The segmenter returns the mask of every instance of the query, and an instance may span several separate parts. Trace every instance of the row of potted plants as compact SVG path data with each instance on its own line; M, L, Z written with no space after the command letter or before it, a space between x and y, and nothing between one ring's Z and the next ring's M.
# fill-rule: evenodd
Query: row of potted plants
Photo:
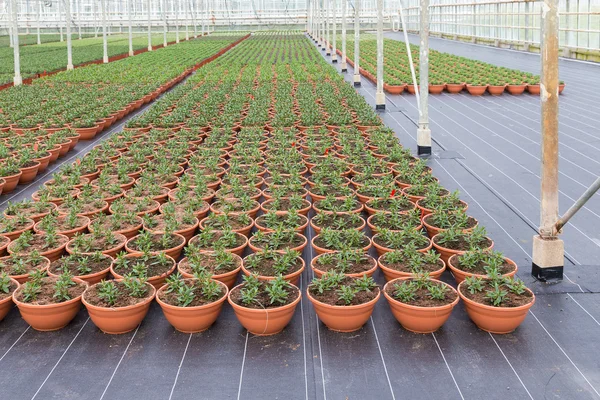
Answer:
M488 63L430 49L429 54L429 93L438 94L445 91L449 93L460 93L466 90L469 94L477 96L482 95L487 92L491 95L500 95L506 92L512 95L519 95L527 91L531 94L540 95L540 77L536 75L504 67L496 66ZM412 94L415 92L405 43L396 40L384 39L384 90L392 94L402 94L405 90ZM377 61L376 38L372 35L362 35L360 42L360 73L375 83ZM419 82L419 46L411 45L411 52L415 70L417 82ZM353 67L354 53L353 39L349 39L347 46L347 60ZM565 83L561 80L559 90L560 94L565 89Z
M368 319L382 290L397 318L407 329L425 333L439 328L461 296L473 321L486 330L501 333L515 330L534 301L533 293L514 277L517 265L492 250L493 244L475 219L465 214L468 205L439 185L428 166L412 157L398 142L392 130L376 125L370 126L349 124L297 128L295 119L286 127L272 127L285 93L295 93L296 80L311 82L316 76L325 78L314 89L315 104L334 104L329 92L318 87L327 84L348 113L355 98L344 97L329 68L272 67L273 58L303 65L297 55L310 49L300 35L250 38L227 54L230 68L200 69L198 76L157 102L149 112L69 166L63 168L34 195L35 201L10 204L0 225L10 256L3 258L0 269L7 274L7 300L16 302L25 318L28 308L36 308L43 320L57 323L51 326L27 320L35 329L59 329L68 319L49 317L51 308L82 302L94 323L107 333L122 333L137 327L155 297L170 323L186 333L207 329L216 319L226 298L243 326L256 335L276 334L288 324L303 293L313 303L319 317L331 329L342 331L358 330ZM300 253L309 245L317 255L309 262L316 278L302 294L297 285L305 265ZM246 125L244 119L253 107L257 115L263 115L264 86L271 89L265 119ZM458 291L436 280L448 266L460 284ZM183 110L188 116L174 126L160 127L164 117ZM381 290L372 277L379 268L389 283ZM418 316L405 319L394 300ZM222 96L216 88L228 79L229 92ZM245 98L240 113L234 100L239 95ZM318 232L308 244L306 228ZM372 246L378 253L377 260L367 253ZM195 117L211 123L198 127ZM234 286L241 271L244 282ZM483 311L492 313L492 317L478 317ZM504 313L517 314L513 319L504 318ZM220 101L206 102L214 94ZM60 257L63 248L70 254ZM231 72L243 60L243 66Z

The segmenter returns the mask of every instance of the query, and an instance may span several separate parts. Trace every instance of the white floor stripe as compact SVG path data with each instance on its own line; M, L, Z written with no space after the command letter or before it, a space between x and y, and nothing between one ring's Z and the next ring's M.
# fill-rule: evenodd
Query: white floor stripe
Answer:
M307 368L306 345L305 324L303 306L304 296L303 294L300 302L301 314L302 328L303 350L304 373L305 389L305 399L308 400L308 387ZM301 273L300 280L300 289L301 295L303 292L303 285L304 277Z
M176 386L181 369L183 363L187 353L188 349L192 336L190 332L186 346L181 359L173 385L169 396L169 400L171 400Z
M135 337L139 329L140 325L138 325L138 326L134 332L123 353L110 378L99 400L102 400L104 397L116 374L116 373L120 366L125 356Z
M569 293L567 295L582 309L585 313L589 315L596 324L600 326L600 322L590 313Z
M51 370L38 389L32 397L31 400L35 399L41 390L52 374L64 357L73 344L87 324L90 319L89 316L84 323L75 336L64 351L61 356Z
M449 365L441 348L434 333L432 333L432 336L440 353L447 368L453 381L458 392L462 400L464 400L464 397L460 389Z
M248 342L249 333L247 330L245 341L244 351L243 356L241 368L240 376L237 399L240 400L241 396L241 392L243 379L243 375L245 362Z
M534 400L533 396L531 394L512 365L501 348L492 334L488 332L489 335L492 339L500 352L509 365L515 375L527 393L530 399Z
M394 400L396 399L395 396L391 382L387 368L384 357L378 337L377 332L372 316L371 315L370 319L373 329L375 335L376 341L381 359L383 364L384 369L389 387L391 392L392 398Z
M31 327L29 326L27 326L27 327L22 333L2 356L1 358L0 356L0 363L6 356L14 347L27 332L28 332Z

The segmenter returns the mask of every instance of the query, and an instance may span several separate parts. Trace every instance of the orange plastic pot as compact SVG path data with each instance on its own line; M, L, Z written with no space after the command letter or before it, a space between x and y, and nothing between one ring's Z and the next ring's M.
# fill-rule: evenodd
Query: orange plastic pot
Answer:
M0 321L2 321L12 308L14 304L13 300L12 295L11 295L2 300L0 300ZM20 285L18 281L14 279L10 278L12 282L17 285L17 290L20 286Z
M168 256L172 257L174 259L178 259L182 252L182 250L186 243L185 239L182 235L175 233L172 235L178 236L182 239L181 244L173 248L162 251L150 252L153 253L159 253L164 252ZM129 245L138 235L137 235L132 238L127 240L125 244L125 248L128 253L135 254L142 254L142 252L135 250L131 249Z
M448 265L449 258L456 254L460 255L465 253L465 251L449 249L439 245L435 243L435 238L439 235L435 235L431 240L432 244L436 251L440 254L440 258ZM490 250L494 247L494 242L490 239L492 243L486 250Z
M234 257L238 257L240 262L238 267L234 270L226 273L220 274L211 275L211 279L213 279L223 283L230 289L234 286L237 279L238 274L242 267L241 262L242 261L240 256L232 253ZM194 275L187 272L183 270L179 265L187 259L187 257L181 260L178 264L178 270L184 278L194 278Z
M225 288L225 294L219 299L214 302L205 305L193 307L180 307L171 305L164 302L160 297L167 286L164 286L157 291L156 299L161 308L165 317L172 326L177 330L184 333L195 333L207 330L216 320L221 312L224 303L227 298L228 293L228 289L224 283L218 282Z
M19 184L23 184L31 182L36 178L41 163L37 161L36 161L34 166L24 168L20 168L20 169L22 173L19 180Z
M488 275L470 273L462 270L454 266L453 264L458 264L458 259L459 255L455 254L450 257L448 263L448 267L451 271L457 284L458 284L465 280L466 277L475 277L484 278ZM511 272L503 275L503 276L512 277L516 274L518 267L516 263L512 260L504 256L505 261L514 266L514 270Z
M315 239L320 235L317 235L313 237L311 241L311 245L317 254L320 255L326 253L333 253L337 251L338 250L332 250L324 248L322 248L315 244ZM366 253L370 249L372 245L372 242L369 238L369 244L366 246L361 249Z
M13 294L13 301L17 306L23 319L34 329L40 331L53 331L58 330L66 326L75 318L81 307L81 303L82 295L70 300L60 303L55 304L37 305L22 302L16 299L16 295L22 290L23 286L20 286Z
M2 194L4 194L11 193L16 187L19 183L20 178L23 172L19 171L19 173L14 175L2 177L5 181L5 184L3 188Z
M234 310L236 316L241 325L251 333L258 336L265 336L277 334L283 330L290 322L294 314L296 307L300 301L302 295L298 287L298 297L291 303L281 307L265 309L256 309L248 308L238 305L231 300L231 293L242 285L238 285L228 293L228 301Z
M330 330L341 332L352 332L358 330L368 321L381 294L380 291L374 299L364 304L348 306L334 306L320 302L312 297L307 289L307 296L312 303L319 318Z
M459 301L458 295L455 300L449 304L437 307L427 307L415 306L403 303L391 297L386 290L388 286L410 278L400 278L388 282L384 287L383 291L392 312L397 321L402 325L404 329L417 333L427 334L437 331L448 319L454 307ZM451 291L456 293L455 289L446 283L432 279L432 281L443 283Z
M386 281L390 281L399 278L406 278L413 277L414 274L406 272L399 271L389 267L385 265L382 261L383 255L377 259L378 265L382 272ZM446 263L440 259L442 265L437 271L429 272L429 276L433 279L439 279L446 268Z
M174 259L167 256L172 262L172 266L167 272L157 276L152 276L147 278L146 282L152 285L157 290L162 287L165 283L168 276L172 274L175 270L177 265ZM114 270L114 260L110 267L110 273L118 280L125 278L121 275ZM141 254L128 254L124 257L129 258L138 258L142 256Z
M151 285L147 283L148 287L151 288L152 295L148 298L139 303L129 306L108 308L95 306L87 302L85 298L87 290L83 294L81 299L88 312L91 319L96 326L105 333L110 334L121 334L129 332L135 329L142 321L145 317L156 294L156 289Z
M357 273L349 273L344 275L349 277L358 278L362 277L366 275L370 277L374 274L377 269L378 265L376 260L369 255L365 255L372 261L373 267L363 272ZM310 265L313 272L316 278L321 278L327 271L319 270L316 266L316 260L322 255L318 255L312 259Z
M478 303L469 299L461 293L464 282L458 285L458 294L463 301L467 312L471 320L481 329L488 332L498 334L506 334L514 331L525 319L529 310L535 302L535 296L531 290L527 289L533 296L531 302L522 306L516 307L494 307Z
M300 277L305 268L305 262L301 257L302 263L302 267L298 270L290 274L283 276L285 280L296 286L299 285ZM257 277L259 280L266 281L274 280L277 277L273 276L268 276L258 275ZM244 274L248 276L252 274L252 272L245 268L244 264L242 264L242 270Z

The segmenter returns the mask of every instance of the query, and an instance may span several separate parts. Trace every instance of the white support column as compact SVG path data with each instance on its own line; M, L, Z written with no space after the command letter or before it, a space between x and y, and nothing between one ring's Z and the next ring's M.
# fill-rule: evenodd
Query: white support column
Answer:
M62 1L58 1L58 22L60 34L60 42L64 42L63 30L62 23L62 7L61 5Z
M360 4L361 0L355 0L354 9L354 65L354 73L353 78L354 86L361 86L360 63Z
M185 40L188 41L189 41L189 18L190 20L189 11L189 1L191 0L184 0L187 7L184 6L185 26Z
M337 25L336 21L337 15L337 5L336 0L332 0L332 63L337 63L338 59L337 55L337 51L336 47L337 45L336 41L337 37Z
M98 36L98 25L96 9L96 2L94 1L92 1L92 14L94 22L94 37L97 38Z
M559 281L563 279L564 259L564 243L558 236L556 225L559 215L559 97L558 93L559 75L558 57L559 53L559 34L558 0L544 0L542 7L543 16L541 20L541 91L540 95L541 105L541 173L540 222L539 235L533 237L532 268L532 275L542 281Z
M102 19L103 31L103 61L104 63L108 63L108 54L107 35L107 31L106 10L106 0L100 0L101 4Z
M201 35L204 36L205 34L205 22L206 4L206 0L201 0L201 8L200 12L201 22Z
M321 0L320 7L320 21L321 29L320 46L322 50L325 50L325 44L326 40L325 31L325 10L324 5L326 0Z
M133 56L134 55L132 39L133 38L132 23L132 6L133 0L127 0L128 25L128 30L129 52L129 56Z
M76 0L77 12L78 32L78 39L80 40L82 39L81 24L82 26L81 9L81 0Z
M66 70L73 70L72 51L71 22L72 24L71 7L71 0L59 0L64 3L65 7L66 25L67 45L67 63Z
M326 4L326 14L325 18L326 34L325 42L326 50L326 55L329 56L331 55L331 50L330 45L331 47L330 36L330 18L331 0L325 0Z
M162 0L163 23L164 28L163 31L163 47L167 47L167 35L168 29L166 12L167 0Z
M20 50L19 46L18 23L18 15L17 0L11 0L12 26L12 30L14 62L14 78L13 80L14 86L18 86L22 84L22 79L20 67Z
M37 11L37 15L36 19L37 23L37 43L38 45L41 44L40 24L41 23L40 19L41 15L42 2L40 0L38 3Z
M385 103L385 95L383 89L384 56L383 25L383 0L377 0L377 55L376 78L377 82L376 97L376 110L384 110L386 106Z
M179 1L175 0L173 6L174 4L175 19L176 39L176 43L178 43L180 42L179 31Z
M152 51L152 32L151 13L151 0L147 0L148 23L148 45L147 49L148 51Z
M198 38L197 29L196 9L195 2L197 0L189 0L190 14L191 12L193 26L194 28L194 38Z
M417 134L418 155L431 155L431 133L429 125L428 110L428 89L429 47L428 43L429 31L429 0L420 0L420 65L419 69L420 83L420 109L419 124Z
M346 20L347 8L347 4L348 0L342 0L342 17L341 21L342 27L342 41L341 72L347 72L347 66L346 53L347 49L346 47L347 43Z

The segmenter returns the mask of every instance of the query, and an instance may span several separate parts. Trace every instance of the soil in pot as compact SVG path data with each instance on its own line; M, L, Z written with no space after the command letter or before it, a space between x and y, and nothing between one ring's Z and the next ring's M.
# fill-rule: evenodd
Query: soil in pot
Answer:
M69 240L68 237L54 233L33 234L30 230L22 234L19 238L8 245L8 252L11 254L15 254L25 256L34 251L52 261L56 260L62 255Z
M167 233L155 234L145 231L128 240L125 246L126 250L130 253L142 253L146 252L151 253L159 253L163 252L167 255L175 259L178 259L185 244L185 238L177 233Z
M215 251L207 252L200 250L192 244L186 248L186 257L181 260L178 264L178 271L186 278L191 278L198 274L209 273L211 278L224 283L228 288L232 288L236 281L238 273L242 266L242 260L240 256L221 249Z
M352 277L360 277L364 275L372 276L377 267L377 263L375 259L361 250L343 250L338 252L321 254L311 260L311 266L316 277L320 278L325 273L333 271L342 273Z
M14 279L10 278L9 274L2 272L4 273L0 273L0 320L1 322L4 318L12 308L14 304L12 300L12 295L15 290L19 287L19 283Z
M359 214L339 213L321 213L314 216L311 220L311 225L318 235L322 229L341 230L347 229L362 230L366 224L364 219Z
M294 231L286 230L275 230L277 231L267 232L258 231L250 238L248 243L250 248L254 251L262 251L269 250L282 251L289 249L300 251L306 246L307 240L305 236Z
M221 249L235 254L241 256L248 243L248 239L242 234L228 230L224 231L206 229L189 240L188 247L195 246L200 251L212 251Z
M438 279L445 269L445 263L440 258L439 254L431 250L424 253L418 251L414 245L408 245L401 250L397 250L386 253L379 257L378 262L386 280L389 281L397 278L415 276L413 275L427 273L432 279Z
M452 271L457 284L461 282L468 276L477 276L484 277L487 275L501 275L514 276L517 270L517 266L515 262L503 256L501 252L481 250L468 251L462 254L455 254L449 258L448 266Z
M105 255L100 252L96 252L90 255L76 254L70 254L69 256L63 257L51 263L48 272L50 276L57 276L61 275L66 271L72 275L91 285L101 281L107 277L111 264L113 261L112 257Z
M133 276L145 280L157 289L161 287L165 282L168 276L175 270L176 264L175 260L164 253L153 253L145 252L141 254L134 254L120 253L115 259L110 268L112 275L117 279L121 279L126 276Z
M278 252L271 250L254 253L247 256L243 259L242 269L246 275L255 274L261 280L270 280L280 275L286 280L295 285L297 285L305 265L303 259L300 257L301 253L293 250L287 250L283 252Z

